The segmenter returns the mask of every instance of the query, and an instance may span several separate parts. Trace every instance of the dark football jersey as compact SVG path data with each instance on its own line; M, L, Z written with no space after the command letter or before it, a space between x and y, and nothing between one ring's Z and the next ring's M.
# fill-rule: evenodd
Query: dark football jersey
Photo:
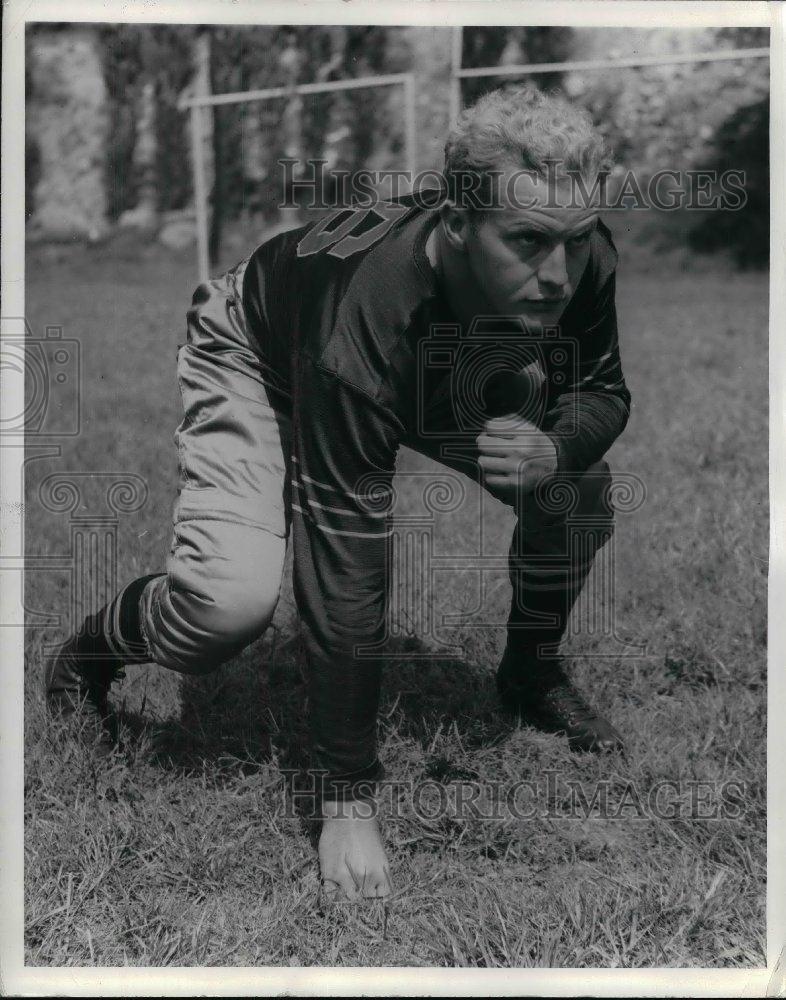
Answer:
M464 442L471 451L484 403L465 407L459 374L489 356L488 346L501 344L508 371L530 366L543 382L536 422L556 441L560 471L581 470L600 458L626 424L630 399L620 367L614 299L616 251L608 231L601 223L592 235L589 263L558 327L534 339L514 322L484 316L472 330L462 330L450 312L424 248L439 215L435 207L407 198L369 208L340 210L314 224L278 235L258 247L243 266L240 296L232 314L256 352L258 368L270 394L292 417L291 492L294 587L309 660L309 694L314 766L328 774L327 794L355 794L359 782L382 774L374 746L381 660L375 652L384 634L392 526L386 502L399 446L406 443L439 458L443 441ZM211 295L220 294L220 280L211 283ZM507 411L518 402L508 391Z

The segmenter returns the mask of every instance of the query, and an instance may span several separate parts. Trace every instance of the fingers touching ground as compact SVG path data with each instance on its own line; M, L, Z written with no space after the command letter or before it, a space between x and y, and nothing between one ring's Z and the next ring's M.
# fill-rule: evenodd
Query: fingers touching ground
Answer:
M389 869L386 865L381 871L367 871L359 872L355 870L350 860L345 855L344 862L344 872L337 872L334 878L324 877L320 880L324 895L330 900L338 900L342 899L357 900L364 898L387 898L392 892L392 882Z
M319 858L323 892L328 898L339 899L383 898L389 896L393 889L390 871L376 818L366 818L362 819L343 817L324 819L319 845Z

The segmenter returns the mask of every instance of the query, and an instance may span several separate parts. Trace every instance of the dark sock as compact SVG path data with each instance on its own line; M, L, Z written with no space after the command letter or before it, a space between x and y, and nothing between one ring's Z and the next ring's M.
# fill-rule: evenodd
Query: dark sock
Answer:
M510 632L508 642L500 667L500 674L506 683L516 689L520 689L520 695L536 700L547 690L566 681L567 677L562 660L558 655L552 654L545 656L539 653L537 642L531 646L524 644L520 640L511 642Z
M152 580L157 578L161 574L152 574L136 579L126 587L120 596L120 605L118 614L119 636L120 640L125 643L129 650L138 654L147 654L147 647L141 628L139 612L139 604L142 593L146 585Z
M77 634L80 659L104 661L115 665L148 662L149 654L142 632L139 617L139 602L144 586L161 574L151 574L132 581L111 601L99 611L86 617Z
M115 653L109 645L106 638L105 621L109 604L93 614L87 616L76 633L78 658L82 661L115 664L119 662Z

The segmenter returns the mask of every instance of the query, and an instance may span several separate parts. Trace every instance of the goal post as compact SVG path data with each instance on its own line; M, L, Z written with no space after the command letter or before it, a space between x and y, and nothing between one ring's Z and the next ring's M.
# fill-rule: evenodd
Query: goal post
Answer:
M276 87L238 92L183 96L178 103L179 110L190 112L191 126L192 165L196 222L199 279L201 283L208 279L210 270L208 201L209 197L204 158L204 131L203 112L207 108L285 98L297 95L313 95L379 87L402 86L404 99L404 147L407 171L414 180L417 168L416 96L414 73L409 72ZM594 71L707 62L713 62L770 57L770 48L758 47L607 59L475 67L462 67L462 25L453 28L451 51L449 91L449 110L451 122L455 121L462 109L461 82L465 79L485 77L522 77L555 72Z
M354 78L337 81L309 83L292 86L284 86L239 92L185 96L178 102L178 109L190 111L193 182L199 278L200 284L208 280L210 269L208 234L209 227L207 182L204 159L203 128L203 113L206 108L286 98L296 95L311 95L380 87L399 86L403 87L404 109L404 146L406 165L410 178L414 179L417 168L416 103L415 76L412 72Z
M557 72L594 71L613 69L636 68L706 62L715 62L754 58L767 58L771 55L769 47L756 47L646 56L621 57L613 59L569 61L526 64L515 64L479 67L462 67L463 26L455 26L453 31L451 54L450 101L451 120L455 121L461 110L461 80L488 77L517 77Z

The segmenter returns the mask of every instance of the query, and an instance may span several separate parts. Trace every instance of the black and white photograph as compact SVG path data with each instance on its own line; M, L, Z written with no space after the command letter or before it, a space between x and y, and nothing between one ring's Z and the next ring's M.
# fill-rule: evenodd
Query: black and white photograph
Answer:
M783 208L783 5L674 3L324 4L5 4L3 16L2 614L5 780L3 976L10 995L263 995L285 990L294 995L786 995L776 962L783 946L783 788L771 782L783 746L782 615L775 598L784 553L770 544L785 494L774 473L783 435L783 277Z

